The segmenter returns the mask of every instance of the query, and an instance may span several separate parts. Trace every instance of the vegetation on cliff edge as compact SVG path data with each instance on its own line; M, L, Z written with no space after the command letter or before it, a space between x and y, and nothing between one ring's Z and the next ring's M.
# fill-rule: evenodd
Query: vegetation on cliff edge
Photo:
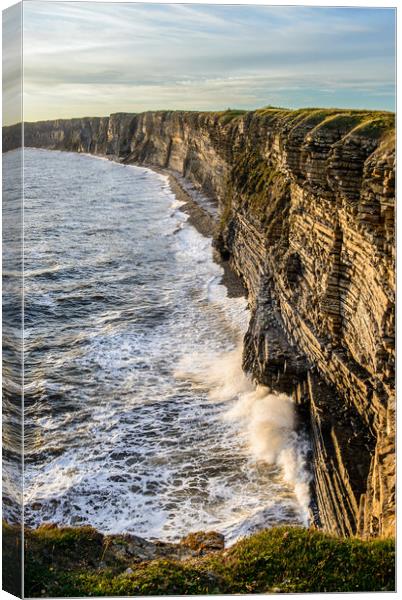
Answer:
M246 538L225 550L218 550L180 560L169 557L146 561L108 552L110 539L90 527L70 528L42 527L36 530L26 530L25 537L26 596L30 597L149 595L188 594L227 594L281 592L310 592L391 591L395 589L395 545L393 539L379 539L364 541L355 538L340 539L316 530L287 526L263 531ZM3 526L6 541L13 536L13 527Z
M219 114L221 122L225 125L237 117L252 113L260 117L265 117L280 122L287 126L295 126L301 124L321 127L329 131L338 128L346 132L360 135L368 138L377 139L395 131L395 114L387 111L327 108L312 108L290 109L272 106L268 106L254 111L246 111L229 109Z

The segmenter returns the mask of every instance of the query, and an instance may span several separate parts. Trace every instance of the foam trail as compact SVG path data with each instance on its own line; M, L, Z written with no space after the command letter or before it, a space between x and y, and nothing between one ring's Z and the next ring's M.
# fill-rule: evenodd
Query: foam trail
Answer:
M280 468L283 480L292 487L300 507L301 518L307 525L310 499L309 485L311 477L306 467L306 457L309 447L302 434L295 431L296 419L294 403L286 394L273 392L264 386L253 384L251 380L242 370L242 348L240 346L234 350L216 356L206 355L191 356L182 361L175 375L182 378L191 378L196 385L208 388L210 399L216 402L226 402L231 403L224 414L224 419L240 422L247 435L249 450L252 456L257 460L276 465Z

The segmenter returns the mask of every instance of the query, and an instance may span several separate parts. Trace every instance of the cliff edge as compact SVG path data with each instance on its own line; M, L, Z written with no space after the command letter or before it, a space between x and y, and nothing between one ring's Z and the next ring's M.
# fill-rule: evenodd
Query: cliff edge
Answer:
M106 117L24 123L24 144L28 146L106 155L124 162L167 168L186 178L192 185L218 202L220 218L215 231L215 243L247 286L252 316L244 344L243 366L258 382L293 395L297 403L308 408L313 448L314 487L321 526L337 535L382 536L395 534L395 396L394 371L395 244L394 229L395 188L395 151L394 114L377 112L315 109L291 110L268 108L252 112L232 111L217 113L174 112L120 113ZM3 128L3 152L19 146L21 124Z

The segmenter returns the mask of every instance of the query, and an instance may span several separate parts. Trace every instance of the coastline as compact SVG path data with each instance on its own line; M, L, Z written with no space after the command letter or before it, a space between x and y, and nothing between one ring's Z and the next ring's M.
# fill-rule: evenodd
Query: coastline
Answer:
M239 279L230 269L227 261L219 261L219 255L212 245L212 235L216 220L191 197L176 180L171 173L162 172L159 170L160 175L152 178L155 182L154 193L150 198L151 203L156 200L159 187L165 189L163 203L166 207L167 215L171 213L171 204L175 207L176 215L181 223L186 220L185 228L192 231L191 236L200 241L195 258L199 258L198 248L206 248L206 254L201 254L201 260L211 263L212 272L214 277L214 285L219 282L226 287L220 290L221 297L241 297L240 305L246 320L248 313L244 309L246 303L243 299L245 291ZM147 166L137 169L115 169L121 173L125 172L130 181L135 173L148 171L150 177L152 177L152 168ZM136 211L136 196L132 194L132 188L128 187L125 191L125 197ZM119 161L100 156L87 155L82 157L84 161L90 158L97 158L103 161L105 160L112 164L123 166ZM190 267L188 276L194 284L194 274ZM91 518L89 522L94 527L102 527ZM69 156L60 156L60 161L69 160ZM208 279L205 275L200 284L208 283ZM153 535L148 530L138 535ZM175 237L168 244L176 244ZM41 520L35 523L36 527L40 526ZM104 168L108 168L107 163L103 162ZM130 264L128 268L132 270L134 265ZM68 153L71 155L77 156L77 153ZM182 269L181 263L177 268ZM158 212L154 216L158 219ZM158 171L154 169L155 176ZM204 528L209 526L204 523ZM185 533L189 530L186 526ZM216 264L223 268L217 268ZM197 230L201 235L196 234ZM188 219L183 214L188 215ZM62 518L59 523L63 523ZM76 521L74 525L80 522ZM98 160L98 164L102 163Z
M168 177L170 188L178 200L185 203L180 208L181 211L189 215L189 223L200 233L205 237L213 239L216 226L217 225L215 216L204 208L197 200L197 193L192 194L190 187L185 189L179 179L179 175L168 169L164 169L156 166L143 164L137 166L143 166ZM229 263L229 260L225 260L218 251L214 247L213 257L214 261L222 267L224 271L221 281L222 285L226 286L228 298L247 297L248 293L240 277L234 272Z
M41 544L43 543L43 548L44 552L40 555L50 555L50 549L56 542L61 531L62 543L66 544L65 536L69 540L77 537L81 538L77 542L77 548L79 544L86 545L88 540L90 541L96 537L96 548L88 549L88 566L85 567L91 572L92 565L96 563L96 573L92 577L90 586L94 583L99 574L103 579L101 580L105 582L100 585L109 585L109 574L99 558L100 556L104 557L104 552L98 554L99 547L108 549L107 540L105 546L103 546L103 541L97 538L97 534L92 531L94 530L87 531L83 528L78 527L61 530L57 528L53 528L54 534L49 533L50 529L45 527L39 532L37 532L38 537L35 536L35 542L32 548L31 561L32 559L35 564L36 559L35 553L42 548ZM179 208L188 214L189 214L189 222L203 235L207 237L212 237L214 228L216 222L212 216L204 209L198 205L196 200L192 198L190 193L181 187L179 181L175 179L174 175L168 171L162 169L157 172L169 176L169 181L172 191L179 200L183 200L186 204ZM216 555L216 564L214 561L214 569L218 562L223 564L225 566L227 560L228 552L231 552L230 556L235 556L238 552L238 548L242 548L241 544L246 543L250 545L256 544L255 540L258 540L258 545L263 538L264 548L269 547L270 540L267 536L272 536L272 539L275 539L275 543L283 544L285 551L290 540L297 528L290 527L285 530L281 529L281 537L276 537L278 529L274 528L260 534L248 536L240 545L236 545L236 548L232 549L223 550L221 554ZM147 559L138 561L135 558L129 557L130 563L125 561L119 563L119 572L118 577L125 580L119 579L119 581L115 584L125 586L124 590L131 590L130 586L132 582L140 580L144 573L144 570L156 568L165 568L161 561L165 559L161 557L156 559L158 563L153 562L154 558L149 560L153 565L150 564ZM218 589L222 590L222 593L230 593L229 589L232 593L236 593L240 584L236 581L234 588L230 587L231 583L221 582L220 578L221 575L218 568L216 575L216 579L213 580L213 589L207 591L215 591ZM77 579L75 580L73 574L71 581L71 585L76 586L73 589L82 593L83 589L86 593L89 590L79 587L82 583L82 575L80 571L82 564L71 564L72 568L72 571L77 570ZM253 591L257 592L276 591L302 591L300 588L280 589L281 581L278 580L278 585L275 581L275 588L272 588L273 582L266 582L263 589L256 587ZM60 568L55 582L49 581L49 589L57 595L60 589L59 584L60 579L62 580L65 575L61 567ZM303 529L303 534L297 539L298 544L304 544L308 540L309 544L312 535L316 536L312 527L311 529ZM205 568L210 568L209 559L202 559L202 560L197 567L197 573L203 573ZM387 561L383 567L385 574L385 568L389 566L392 562L392 549L391 545L387 548L388 556ZM177 587L174 581L174 587L170 593L185 590L184 593L191 593L192 589ZM182 567L173 558L174 564L171 569L180 574ZM318 532L316 533L322 537L316 539L325 540L336 539ZM140 567L137 574L136 562L145 562L144 568ZM51 556L52 556L50 564L52 565L48 570L53 570L53 551L52 550ZM349 582L350 589L344 590L344 588L340 588L344 592L356 587ZM156 589L152 581L152 588L150 588L152 592L158 591L158 587ZM298 586L298 577L296 573L294 586ZM147 165L142 165L156 172L158 171L152 167ZM369 548L369 545L364 542L362 548ZM311 584L313 588L307 591L319 591ZM339 548L346 548L346 545L342 546L341 542L339 542ZM98 593L101 588L98 587L94 590ZM311 556L313 563L317 557ZM344 581L339 578L339 586ZM243 591L251 591L246 586ZM272 565L267 565L267 573L269 569ZM230 267L226 264L228 272L230 271ZM382 582L382 585L388 585L386 582ZM193 556L188 560L193 561ZM28 538L31 534L29 532L27 536ZM385 586L379 589L384 590ZM75 551L75 545L72 552ZM335 589L334 591L339 591L339 589ZM220 260L218 264L222 264ZM222 283L226 284L222 279ZM157 545L161 544L157 541ZM118 556L117 560L121 560ZM198 557L194 560L198 561ZM392 583L388 584L392 587ZM127 554L124 549L124 554ZM358 582L355 586L358 587ZM227 286L228 292L229 294L229 289ZM192 563L191 568L194 567ZM47 564L46 566L46 571L47 573ZM93 157L95 155L89 155ZM100 563L96 562L100 560ZM34 569L36 566L34 563Z
M219 252L215 249L212 253L211 241L216 223L216 215L212 215L192 197L188 191L183 188L173 173L158 169L153 169L145 164L139 171L153 170L160 175L155 179L159 181L158 187L162 184L163 187L169 191L165 199L169 205L172 199L175 208L188 215L187 224L191 225L190 229L194 228L206 238L202 245L208 248L208 261L212 258L215 263L223 269L215 269L215 274L218 270L218 277L215 276L225 288L222 292L229 297L245 297L245 290L240 280L231 269L228 261L220 260ZM270 522L265 521L265 524L273 526L278 525L283 521L274 518ZM127 188L125 197L130 198L130 188ZM119 171L125 171L129 178L131 177L130 170L123 170ZM150 535L150 531L145 531L139 535ZM112 159L108 162L113 162L118 165L122 163ZM241 299L241 307L244 307L246 303ZM90 523L96 528L96 524L91 519ZM240 375L240 363L237 368ZM188 277L193 278L191 271ZM91 155L86 155L90 158L95 158ZM130 204L135 207L135 201ZM97 157L104 161L104 157ZM179 200L179 203L174 202L175 199ZM138 170L134 168L134 173ZM263 502L259 506L264 506ZM36 525L40 525L40 520ZM249 314L246 311L245 316ZM303 518L300 522L304 522Z
M127 162L123 160L119 160L117 156L112 157L104 154L98 154L83 152L78 153L93 158L97 158L103 160L107 160L122 165L143 167L162 175L167 176L171 190L178 200L185 203L180 207L181 211L189 215L189 223L196 228L196 230L204 236L214 239L214 232L217 225L216 218L218 214L217 204L210 198L207 199L209 205L217 207L215 216L199 203L196 196L200 196L200 192L191 189L189 184L186 189L183 184L185 181L184 177L170 169L147 163ZM223 258L220 252L214 248L213 257L214 261L222 267L224 271L222 276L221 283L226 287L229 298L248 297L248 291L239 275L237 275L230 265L230 261ZM31 148L38 150L47 150L77 154L70 150L51 148L47 148L31 146ZM6 151L9 152L13 151L13 149Z
M134 159L130 163L127 159L119 160L118 154L114 154L114 156L107 156L101 153L98 154L88 153L89 156L102 158L107 160L111 160L121 164L129 164L143 166L160 173L162 173L169 178L169 182L172 188L172 192L176 194L178 198L183 199L185 203L181 208L184 212L188 212L191 218L190 223L194 226L204 235L213 237L213 234L216 220L198 205L197 201L193 198L188 189L184 189L180 184L180 182L169 169L164 166L158 167L151 162L139 160L138 161ZM305 402L307 397L307 402L313 402L314 407L320 397L316 398L309 388L309 395L305 394L302 381L302 386L299 386L296 391L298 395L298 402L300 398ZM258 328L252 332L250 339L251 342L260 335ZM258 354L258 346L250 348L251 354L253 359L254 354ZM326 452L323 452L323 455L330 459L332 456L330 449L325 448ZM253 285L253 281L252 277L253 273L251 272L247 278L247 284ZM334 526L332 521L328 521L326 525L329 529L333 529ZM324 494L322 504L326 503L325 496L327 490L326 488L320 493ZM258 235L254 235L250 240L255 240L257 245L259 239ZM331 486L333 482L326 483L323 480L323 485L327 486ZM352 521L350 526L348 520L346 524L351 530L353 523ZM285 361L285 367L287 367L287 372L289 372L289 364ZM314 391L321 395L320 389L314 389ZM227 268L226 272L231 274L234 272ZM326 505L324 507L324 512L330 509ZM248 233L255 234L258 232L252 230ZM331 394L331 400L333 403L337 399L333 399ZM232 291L227 287L229 295ZM242 244L242 238L237 242ZM259 327L259 318L256 322ZM336 526L340 525L337 519ZM359 516L359 524L361 521L361 516ZM331 421L331 417L325 420ZM347 513L345 519L346 520L349 513ZM223 263L218 259L217 262ZM222 283L225 283L222 277ZM352 491L352 500L353 498L353 489ZM58 149L54 148L46 148L49 149ZM218 258L217 254L215 253L216 258ZM290 271L290 275L292 275L292 271ZM229 287L233 289L233 285ZM252 289L250 293L254 293ZM321 464L317 465L321 468ZM363 506L361 510L365 510ZM326 387L323 391L326 392ZM321 424L318 425L321 429ZM341 502L341 496L339 496L340 500ZM337 473L336 467L335 472Z

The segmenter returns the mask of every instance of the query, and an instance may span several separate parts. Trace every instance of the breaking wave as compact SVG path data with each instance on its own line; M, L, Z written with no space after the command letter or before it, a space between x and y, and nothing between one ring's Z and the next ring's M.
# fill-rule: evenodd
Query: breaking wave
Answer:
M224 402L228 407L222 416L227 420L239 423L247 433L247 442L250 452L255 459L280 467L284 482L292 486L301 508L301 514L304 524L308 524L310 497L310 485L311 475L307 468L306 462L309 449L309 443L304 433L296 431L296 419L294 402L285 394L273 392L263 385L255 385L242 369L242 344L235 349L216 356L201 356L193 355L184 359L176 372L176 376L182 378L191 377L196 384L208 389L209 398L215 402Z

